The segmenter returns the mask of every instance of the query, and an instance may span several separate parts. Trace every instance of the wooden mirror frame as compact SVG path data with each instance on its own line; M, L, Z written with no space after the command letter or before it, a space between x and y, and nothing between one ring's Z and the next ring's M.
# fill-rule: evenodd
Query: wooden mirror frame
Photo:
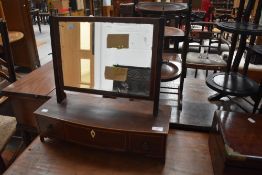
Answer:
M156 116L158 112L160 84L161 68L162 60L161 62L162 55L163 37L165 20L162 18L122 18L116 17L112 18L104 17L72 17L50 16L50 28L51 40L53 59L54 71L56 90L57 102L60 103L66 98L65 90L80 92L96 94L112 97L121 97L128 98L149 100L154 101L153 111L153 115ZM150 88L150 93L148 97L129 94L120 93L109 91L100 90L92 89L88 89L73 87L65 86L64 83L63 73L62 66L61 49L59 27L59 22L101 22L124 23L147 24L153 24L153 32L152 55L151 67Z

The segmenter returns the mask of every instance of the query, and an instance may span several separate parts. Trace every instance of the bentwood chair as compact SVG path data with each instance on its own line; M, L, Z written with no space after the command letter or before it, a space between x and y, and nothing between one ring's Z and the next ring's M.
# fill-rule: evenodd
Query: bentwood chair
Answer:
M255 40L257 35L262 35L262 26L258 25L260 17L262 5L262 0L259 0L258 3L255 16L253 23L249 22L249 18L252 10L254 9L255 0L249 0L245 10L244 14L242 13L244 8L245 1L241 0L237 16L236 22L233 23L225 22L218 23L218 28L233 33L229 55L227 64L227 68L226 72L213 74L209 76L206 81L207 86L219 93L209 97L209 100L218 100L225 96L248 97L254 97L254 104L253 113L255 113L259 104L261 97L262 90L261 83L260 84L253 80L248 77L248 68L251 56L254 55L261 55L261 46L253 46ZM244 66L243 73L239 73L239 67L243 54L246 49L246 42L249 35L252 35L249 43L248 52L246 57ZM233 62L233 57L238 37L239 34L240 36L239 46Z

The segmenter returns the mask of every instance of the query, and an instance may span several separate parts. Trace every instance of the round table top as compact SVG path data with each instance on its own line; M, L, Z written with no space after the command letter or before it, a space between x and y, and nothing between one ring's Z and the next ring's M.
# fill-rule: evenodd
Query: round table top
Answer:
M143 13L152 14L174 14L183 12L187 10L188 8L187 4L185 3L180 3L164 2L166 3L158 2L139 2L136 7L137 10Z
M232 33L242 34L251 35L262 35L262 25L256 25L252 23L245 23L227 22L218 22L217 24L217 28L224 31Z
M12 43L17 41L23 38L24 36L25 35L21 32L17 31L10 31L8 32L9 38L9 43ZM0 45L3 45L1 35L0 37Z
M173 27L165 26L164 33L164 37L168 38L168 37L177 39L178 40L183 40L185 35L183 30Z
M231 72L229 73L220 72L211 75L207 77L206 82L207 86L216 91L220 93L223 93L227 95L240 96L248 96L252 95L257 94L259 87L258 83L255 82L255 81L248 78L238 73Z
M161 69L161 80L162 82L171 81L178 78L181 74L181 60L178 54L172 53L163 53L162 58L163 61Z

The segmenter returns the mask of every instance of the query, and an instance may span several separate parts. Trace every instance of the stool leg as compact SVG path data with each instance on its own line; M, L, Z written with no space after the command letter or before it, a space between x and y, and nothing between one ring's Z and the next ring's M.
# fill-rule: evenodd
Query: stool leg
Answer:
M1 155L0 156L0 174L2 174L6 169L6 167L3 159Z

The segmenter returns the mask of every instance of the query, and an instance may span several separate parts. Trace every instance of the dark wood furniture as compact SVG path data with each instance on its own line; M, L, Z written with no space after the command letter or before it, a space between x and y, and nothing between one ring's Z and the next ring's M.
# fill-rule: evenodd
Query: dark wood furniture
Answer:
M159 111L159 95L162 42L164 30L164 19L127 18L83 17L51 17L51 35L53 55L54 72L56 87L56 96L49 100L35 112L37 118L39 131L42 141L46 137L62 139L97 148L126 152L132 152L158 158L165 160L166 141L169 128L170 109L162 107ZM94 66L95 72L96 70L102 71L102 76L96 77L94 85L86 88L81 86L81 81L75 84L71 84L66 81L67 75L65 71L67 64L67 57L63 54L69 51L62 49L66 47L66 40L62 34L68 30L61 31L60 25L67 23L93 22L95 26L105 26L118 27L125 26L121 32L125 31L130 40L134 39L133 32L125 29L131 27L147 27L148 31L152 33L147 39L152 41L147 49L150 56L145 58L138 55L139 59L144 59L145 63L141 61L141 65L132 64L133 57L126 57L126 61L122 66L120 61L111 60L109 55L105 55L99 62L95 51L89 54L95 56L99 69ZM100 40L107 43L107 47L103 50L102 46L98 47L101 53L107 51L106 53L117 47L119 49L123 48L123 44L120 48L118 43L114 44L110 44L110 37L114 37L111 30L108 34L96 36L92 42L96 43ZM95 94L114 98L90 97L79 94L72 95L64 90ZM126 74L126 78L110 78L111 74L116 75L110 71L110 67L112 71L123 70L127 73L120 72L120 77ZM108 89L104 89L98 85L97 78L101 84L107 81L111 82ZM122 90L115 81L119 81L129 88ZM136 48L127 45L123 52L132 51ZM139 29L134 32L140 36L146 35ZM125 97L125 99L114 99L116 97ZM104 59L108 61L108 64L103 64ZM126 39L119 39L121 44ZM148 101L137 101L137 99L142 99ZM128 98L132 98L131 102Z
M10 45L10 41L12 42L19 40L19 35L18 33L18 37L15 37L14 33L9 35L6 22L1 19L0 22L1 44L0 42L1 47L0 56L0 67L1 65L0 72L0 76L6 80L10 83L14 83L12 82L16 81L16 76L14 68L14 64L13 57ZM9 39L10 37L10 40ZM5 69L7 70L4 70Z
M243 113L239 113L222 111L216 111L214 117L209 139L209 147L214 173L216 175L233 175L233 174L244 175L248 174L251 175L256 175L261 174L262 170L261 166L262 160L262 138L260 134L262 126L262 120L261 115L255 115Z
M53 68L53 66L51 62L34 71L23 77L9 86L8 86L2 90L3 95L8 96L11 101L12 108L14 112L14 116L16 117L18 124L25 133L25 141L29 142L30 138L28 132L32 132L37 133L37 125L34 115L33 117L33 112L38 108L52 96L53 96L55 87Z
M227 63L227 68L225 73L217 73L209 76L206 82L208 87L209 87L219 93L212 96L210 96L209 100L218 100L223 97L227 95L237 96L241 97L250 96L255 96L254 103L253 113L255 113L260 100L259 93L259 84L252 80L247 77L247 73L249 61L247 58L245 61L245 65L243 70L244 74L239 74L238 72L240 61L244 52L246 48L246 41L248 36L251 35L251 37L249 45L253 45L256 37L256 35L262 35L262 26L258 24L260 17L262 2L261 0L258 3L258 7L256 10L256 15L253 23L248 23L249 17L252 10L254 6L255 2L254 0L249 0L243 17L242 18L242 13L244 6L244 1L241 1L240 4L239 11L236 22L221 22L216 25L221 30L233 33L230 51ZM236 46L238 35L241 36L238 49L233 63L232 62L233 57Z
M159 100L160 76L162 48L162 42L164 30L164 18L157 19L137 18L117 18L95 17L51 17L51 35L53 56L53 60L55 73L56 90L57 100L60 104L66 97L64 90L83 92L98 94L114 97L120 97L131 98L144 99L154 101L153 115L157 116ZM148 24L152 26L152 31L153 35L148 39L152 39L152 45L149 51L153 55L150 57L140 57L147 62L151 62L146 67L150 69L150 76L148 77L150 86L149 85L148 93L141 92L137 93L133 93L128 91L117 91L112 88L107 90L100 88L93 88L97 86L95 85L94 87L84 88L78 85L66 84L65 79L67 78L64 70L62 69L67 65L61 60L66 59L62 52L69 52L62 49L66 46L61 47L61 39L56 36L60 36L61 30L59 30L59 26L60 22L66 23L71 22L95 22L103 24L104 22L117 24L120 23L124 23L131 26L133 25L143 25ZM106 64L108 66L112 66L120 64L114 60ZM128 63L124 63L126 67L130 65L138 68L140 66L134 66L136 64ZM108 45L105 49L107 52L111 49ZM106 35L105 41L106 43L108 40L108 35ZM104 68L102 64L103 60L98 63ZM94 57L95 53L91 53ZM131 49L127 49L128 52ZM94 83L98 84L97 81ZM139 30L136 32L140 32ZM94 41L97 42L97 40Z
M99 97L94 97L81 94L68 94L66 99L61 104L57 103L55 96L49 100L35 112L41 140L44 141L44 137L55 138L69 141L97 148L116 151L137 153L152 157L160 158L165 161L166 140L169 128L169 122L171 110L166 106L162 106L157 117L152 116L152 109L153 103L148 101L130 101L127 99L115 99Z
M17 174L31 174L38 175L47 173L56 175L65 174L87 174L108 175L112 174L141 175L151 174L152 175L185 174L189 175L198 174L213 174L209 153L208 155L208 134L204 133L190 132L176 130L174 131L170 131L167 142L167 152L165 164L154 159L150 158L113 152L106 152L92 149L88 149L85 147L74 144L56 140L46 140L46 143L41 143L38 136L33 142L17 159L5 173L4 175Z
M23 39L22 39L15 43L11 45L15 65L19 66L26 67L32 70L40 66L40 63L38 55L36 43L32 24L31 16L30 14L28 0L15 0L11 1L7 0L2 0L3 9L8 28L8 30L13 31L18 31L23 33L24 35Z

